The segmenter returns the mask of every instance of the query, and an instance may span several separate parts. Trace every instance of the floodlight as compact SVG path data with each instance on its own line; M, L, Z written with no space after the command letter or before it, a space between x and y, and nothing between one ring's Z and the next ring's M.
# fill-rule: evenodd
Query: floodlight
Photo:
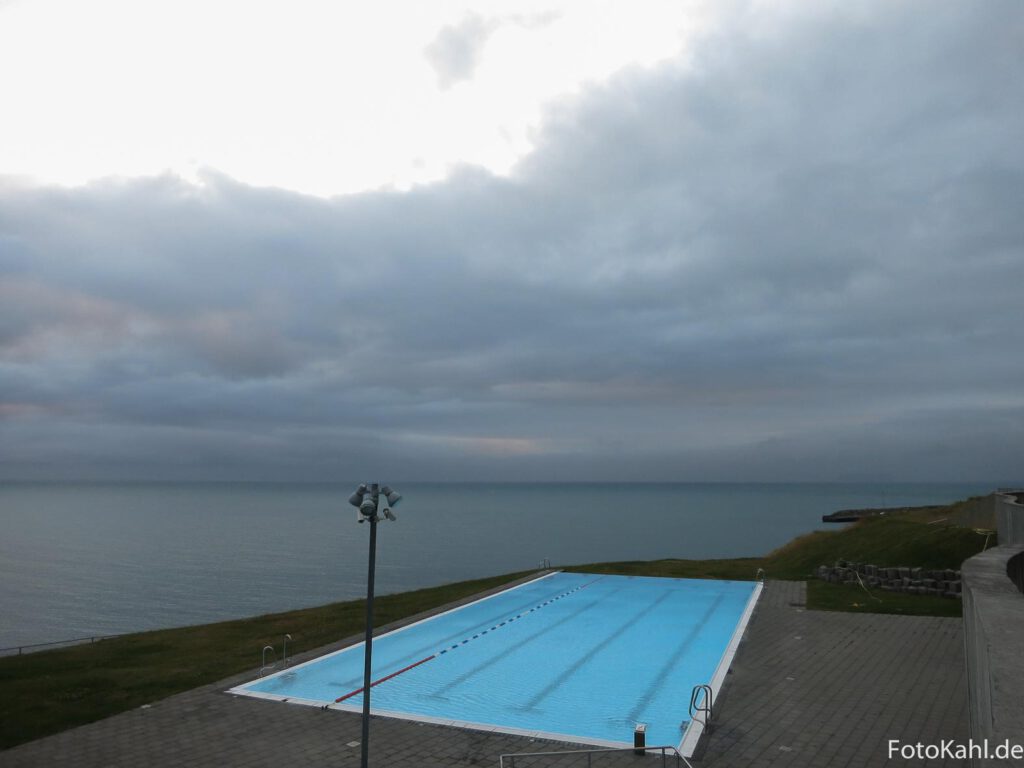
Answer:
M348 500L351 505L358 507L360 507L364 496L367 492L367 488L366 484L360 484L354 493L350 496Z
M359 508L362 515L366 517L371 517L376 513L377 507L377 501L370 495L363 496L363 498Z

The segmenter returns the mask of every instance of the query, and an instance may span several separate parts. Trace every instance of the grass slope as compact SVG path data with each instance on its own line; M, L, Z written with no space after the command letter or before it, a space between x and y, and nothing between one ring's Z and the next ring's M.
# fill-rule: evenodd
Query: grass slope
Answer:
M816 568L823 564L833 564L840 559L865 562L880 566L903 566L958 569L963 560L980 552L985 544L985 537L968 528L938 523L921 522L904 515L870 517L836 530L816 531L799 537L765 556L722 560L681 560L633 561L579 565L566 569L575 571L661 576L704 578L753 579L758 568L763 568L770 579L796 580L812 577ZM987 542L990 547L995 544L994 537Z

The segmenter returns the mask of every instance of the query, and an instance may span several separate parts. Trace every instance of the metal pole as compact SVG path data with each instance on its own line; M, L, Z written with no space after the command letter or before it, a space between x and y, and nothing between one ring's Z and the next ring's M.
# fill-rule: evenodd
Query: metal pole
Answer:
M375 511L373 515L369 520L370 525L368 579L364 663L363 710L361 756L361 768L368 768L368 753L369 731L371 674L373 611L375 559L377 516Z

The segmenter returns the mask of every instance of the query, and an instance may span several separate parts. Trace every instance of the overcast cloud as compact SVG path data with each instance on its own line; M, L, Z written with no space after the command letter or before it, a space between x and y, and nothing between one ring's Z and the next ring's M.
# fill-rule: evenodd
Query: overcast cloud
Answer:
M446 89L459 82L471 79L479 61L483 47L498 25L495 20L486 20L477 15L468 15L458 24L444 27L424 52L435 71L441 88Z
M269 188L253 188L208 169L198 185L173 177L113 180L72 189L0 179L0 477L349 479L1020 480L1024 452L1024 9L1017 2L805 4L770 16L734 5L728 17L683 60L620 73L549 110L533 151L507 178L466 166L443 182L405 192L380 191L325 200ZM486 39L486 27L437 43L438 75L452 84L472 71L472 50Z

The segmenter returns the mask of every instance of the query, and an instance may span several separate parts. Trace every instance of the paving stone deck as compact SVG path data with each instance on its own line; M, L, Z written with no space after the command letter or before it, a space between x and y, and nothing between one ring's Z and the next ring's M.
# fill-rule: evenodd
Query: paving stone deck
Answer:
M695 768L759 766L841 768L864 766L960 766L959 762L886 760L888 739L935 744L942 739L967 740L962 627L959 619L862 615L805 611L803 582L769 582L750 624L716 708L716 727L693 762ZM251 672L0 753L0 767L67 766L71 768L236 766L242 768L297 766L355 766L359 764L360 715L228 695L223 691L256 676ZM410 768L496 766L502 753L571 749L573 745L375 717L371 724L371 765ZM566 756L516 761L519 768L586 767L586 758ZM598 755L592 766L660 766L660 761L626 754ZM680 692L681 707L688 701L688 692Z

